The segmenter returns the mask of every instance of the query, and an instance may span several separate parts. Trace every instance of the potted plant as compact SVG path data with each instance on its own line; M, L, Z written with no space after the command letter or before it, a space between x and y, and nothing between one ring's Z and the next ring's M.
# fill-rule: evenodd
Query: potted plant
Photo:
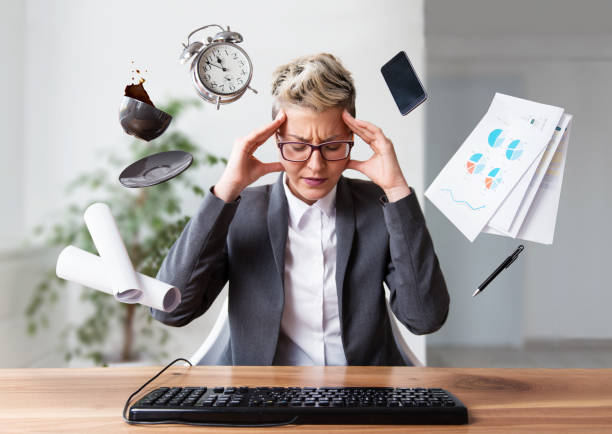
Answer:
M178 191L187 189L201 198L206 193L192 180L194 169L201 165L227 164L227 160L213 155L194 143L187 135L172 127L159 138L143 145L142 141L134 139L129 146L129 154L121 158L108 154L106 167L100 167L76 177L67 187L66 192L74 197L77 191L87 190L88 202L84 204L71 203L56 222L42 224L35 228L32 241L56 248L73 245L93 253L98 254L83 220L83 214L88 205L95 202L105 202L110 206L136 272L154 277L170 247L182 231L190 217L181 214L181 202ZM118 303L111 295L87 288L81 292L78 302L90 312L79 324L67 324L60 335L58 351L62 351L67 362L76 359L91 359L95 365L106 365L110 362L129 362L140 358L159 362L168 356L163 347L168 338L168 332L150 316L148 308L140 305ZM146 188L128 189L119 184L117 176L121 169L144 156L168 150L181 150L191 153L194 157L192 168L170 181ZM55 269L49 269L37 285L29 301L26 311L28 334L33 336L49 328L49 309L62 298L67 282L55 276ZM159 108L173 116L175 125L178 117L189 107L200 106L200 100L175 100ZM112 331L118 328L116 324L121 324L121 349L109 350L108 345L112 336Z

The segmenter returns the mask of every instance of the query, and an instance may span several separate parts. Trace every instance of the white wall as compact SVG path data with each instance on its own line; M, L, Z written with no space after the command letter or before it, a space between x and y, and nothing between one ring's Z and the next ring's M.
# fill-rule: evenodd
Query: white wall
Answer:
M612 299L606 266L610 259L612 208L608 173L612 158L608 128L612 113L610 108L612 65L612 3L604 1L533 1L496 2L477 0L457 2L431 0L426 3L426 34L430 83L438 83L433 92L447 89L450 83L471 83L472 88L462 94L463 100L448 98L448 92L440 97L447 99L447 119L434 119L440 123L455 122L464 134L469 132L487 107L484 94L505 90L517 96L564 107L575 116L568 154L553 246L528 243L520 259L477 301L463 301L465 309L454 311L453 334L434 336L431 343L490 344L518 343L531 339L612 339L612 324L609 320L609 309ZM446 277L462 279L468 274L476 284L495 267L495 260L486 261L491 254L500 261L518 242L483 234L474 245L456 239L450 247L460 265L463 257L472 255L479 260L460 270L456 270ZM427 178L433 177L461 143L465 135L453 139L451 132L443 132L438 137L446 147L442 153L428 148ZM437 222L432 228L436 235L450 230L451 223L439 218L429 203L426 214ZM471 298L466 288L456 292L455 297ZM509 327L499 324L500 315L507 319ZM483 338L479 330L486 326L490 332ZM473 120L462 117L463 112L472 113ZM481 246L488 246L479 254L474 251Z
M379 125L396 145L398 157L409 182L421 196L423 189L423 111L419 109L405 119L399 114L379 72L379 67L401 49L407 52L422 75L424 66L423 0L371 2L364 1L258 2L241 1L232 3L191 1L157 2L139 0L98 2L74 0L55 1L29 0L25 2L25 30L20 35L26 54L16 62L16 70L11 77L22 78L21 90L11 97L14 102L24 101L23 137L17 141L23 153L22 166L13 173L24 192L15 195L17 206L2 215L2 227L10 227L12 233L23 235L35 224L60 210L64 202L63 186L77 174L97 167L99 150L108 148L120 154L131 139L122 132L116 114L124 89L131 75L132 61L147 72L146 88L154 102L163 102L166 97L195 97L186 65L180 65L177 60L187 35L193 28L210 23L229 25L244 36L243 47L253 59L254 75L251 85L260 92L257 96L249 92L240 100L217 111L209 105L184 117L178 126L214 154L228 156L234 139L270 121L270 79L273 68L298 56L324 51L337 55L353 73L357 88L357 116ZM212 320L207 316L174 333L185 353L197 348ZM202 173L201 186L207 189L222 174L219 168ZM270 141L256 155L266 162L276 160L276 152ZM357 143L355 158L367 158L370 154L365 143ZM14 1L2 6L18 13L22 2ZM186 203L184 211L191 214L197 203ZM271 173L259 183L271 183L277 176ZM2 171L3 185L10 179ZM347 176L359 177L359 173L350 171Z
M0 247L7 248L16 244L19 236L23 231L23 176L22 172L24 153L23 129L24 105L23 99L24 67L25 55L24 51L25 41L25 4L18 1L2 2L0 17L0 53L3 59L0 71L0 91L3 101L0 107L0 171L2 178L0 189L4 203L0 228Z

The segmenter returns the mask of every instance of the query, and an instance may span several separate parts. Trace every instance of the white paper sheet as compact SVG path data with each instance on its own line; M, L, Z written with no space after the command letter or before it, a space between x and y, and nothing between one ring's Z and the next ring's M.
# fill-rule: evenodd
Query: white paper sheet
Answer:
M56 266L56 273L58 277L116 296L113 290L112 273L107 269L103 260L98 256L73 246L68 246L62 250L58 258ZM143 305L167 312L171 312L180 304L181 298L180 291L176 287L140 273L136 273L138 285L141 295L137 302Z
M461 231L471 242L475 239L525 173L546 147L563 113L561 108L525 100L497 93L493 99L488 111L465 141L429 187L425 194Z
M94 203L88 207L84 214L84 218L92 239L108 273L114 296L120 301L128 303L136 303L141 298L142 294L136 275L116 223L108 206L103 203Z
M500 206L484 228L485 233L488 227L495 229L502 232L508 232L516 216L528 188L547 149L544 149L536 158L507 197Z
M567 156L567 151L572 122L571 115L568 125L544 175L536 194L516 237L524 240L537 242L547 244L552 244L554 236L565 164Z
M551 135L547 144L538 155L501 205L489 221L487 225L503 232L509 231L528 188L547 149L551 146L551 142L556 139L555 148L561 136L555 133L558 127L561 132L561 127L565 128L566 125L561 125L563 116L555 128L551 130ZM531 112L531 101L510 97L507 95L499 94L500 98L505 104L510 105L516 110L525 113ZM522 121L528 125L533 121L535 123L536 114L521 117Z
M504 235L509 237L516 238L528 212L533 202L552 159L555 155L559 145L564 138L564 134L569 127L571 123L573 115L565 113L555 131L533 175L528 187L525 192L513 222L509 230L503 230L498 227L493 227L490 221L483 231L484 232L499 235ZM549 221L554 227L555 221ZM513 189L511 195L515 194ZM534 168L529 168L530 171Z

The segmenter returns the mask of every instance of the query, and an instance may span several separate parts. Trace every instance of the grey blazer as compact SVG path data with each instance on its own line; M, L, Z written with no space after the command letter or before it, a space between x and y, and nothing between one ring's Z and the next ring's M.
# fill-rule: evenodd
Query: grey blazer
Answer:
M233 365L274 365L284 300L284 258L288 227L288 207L281 174L274 184L246 188L235 202L227 203L212 194L207 194L195 215L190 220L162 263L157 278L180 288L183 300L174 311L167 313L151 308L152 316L165 324L179 327L187 324L207 311L228 280L230 341L218 364ZM387 202L382 189L372 182L341 177L337 185L336 208L337 258L336 281L342 341L348 365L406 365L394 340L384 297L383 282L390 288L390 306L397 317L413 334L426 334L436 331L445 322L449 308L449 295L416 195L412 194L394 203Z

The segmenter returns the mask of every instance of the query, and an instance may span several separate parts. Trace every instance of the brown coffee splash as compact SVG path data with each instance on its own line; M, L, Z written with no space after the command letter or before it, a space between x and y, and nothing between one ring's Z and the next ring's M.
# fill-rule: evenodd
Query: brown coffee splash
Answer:
M150 105L155 107L143 86L145 79L140 77L139 83L127 85L125 89L125 96L133 98Z

